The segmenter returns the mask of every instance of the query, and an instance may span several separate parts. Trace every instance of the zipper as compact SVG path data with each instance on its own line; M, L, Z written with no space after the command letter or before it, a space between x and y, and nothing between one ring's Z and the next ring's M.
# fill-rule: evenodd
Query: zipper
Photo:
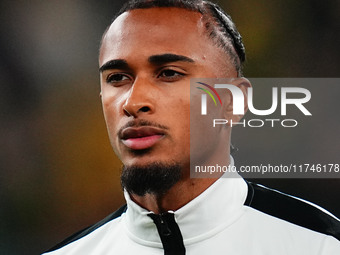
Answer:
M165 212L167 213L155 214L151 213L147 215L154 221L157 228L158 233L162 242L165 255L185 255L185 249L181 232L178 225L175 220L174 213Z

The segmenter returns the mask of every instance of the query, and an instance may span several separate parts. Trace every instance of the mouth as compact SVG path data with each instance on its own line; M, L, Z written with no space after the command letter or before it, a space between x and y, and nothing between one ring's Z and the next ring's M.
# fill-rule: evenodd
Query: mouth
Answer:
M136 128L132 127L125 128L122 132L120 136L120 138L123 144L127 147L133 150L142 150L150 148L155 145L158 141L162 139L165 135L164 131L158 128L154 127L146 126Z

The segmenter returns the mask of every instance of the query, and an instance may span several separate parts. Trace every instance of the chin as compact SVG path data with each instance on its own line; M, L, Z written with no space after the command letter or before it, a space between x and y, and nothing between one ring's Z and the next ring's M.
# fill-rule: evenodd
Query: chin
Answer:
M164 156L163 152L161 156L159 153L154 153L150 151L144 150L137 150L139 151L134 151L130 153L126 157L122 157L121 160L122 161L124 165L129 166L143 166L156 163L170 164L178 161L173 157L169 157L169 155Z
M180 180L182 176L182 170L181 165L174 161L163 162L161 161L150 161L142 164L138 163L126 165L123 166L121 177L121 181L123 188L127 190L130 193L138 195L143 196L148 193L150 194L161 195L165 194L168 190Z

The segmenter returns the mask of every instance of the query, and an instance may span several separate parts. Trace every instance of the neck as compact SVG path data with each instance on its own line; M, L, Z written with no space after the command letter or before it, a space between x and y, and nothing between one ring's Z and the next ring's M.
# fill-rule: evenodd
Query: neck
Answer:
M222 174L222 173L218 176L214 175L214 178L190 178L190 174L189 171L186 171L187 174L178 182L168 190L165 194L161 195L147 193L146 195L142 196L138 196L134 194L130 194L131 199L140 206L148 210L158 214L169 211L175 211L177 210L198 196L213 184ZM229 165L229 156L226 163L224 164Z
M198 196L219 178L199 179L192 179L188 178L190 179L181 180L177 183L167 192L163 195L147 194L143 196L138 196L134 194L130 194L131 199L139 205L144 208L157 214L169 211L175 211L177 210Z

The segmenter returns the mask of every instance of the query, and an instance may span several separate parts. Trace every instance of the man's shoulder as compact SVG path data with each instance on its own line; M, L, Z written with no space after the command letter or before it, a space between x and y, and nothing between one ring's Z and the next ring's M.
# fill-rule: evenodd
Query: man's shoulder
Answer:
M340 221L333 215L324 209L310 202L266 187L252 182L247 182L248 186L248 194L245 205L267 214L286 221L311 230L328 235L332 236L340 240Z
M47 251L46 252L46 253L54 251L63 247L84 237L88 235L106 224L118 218L126 211L127 207L127 205L123 205L123 206L100 221L90 226L75 233L56 245Z

